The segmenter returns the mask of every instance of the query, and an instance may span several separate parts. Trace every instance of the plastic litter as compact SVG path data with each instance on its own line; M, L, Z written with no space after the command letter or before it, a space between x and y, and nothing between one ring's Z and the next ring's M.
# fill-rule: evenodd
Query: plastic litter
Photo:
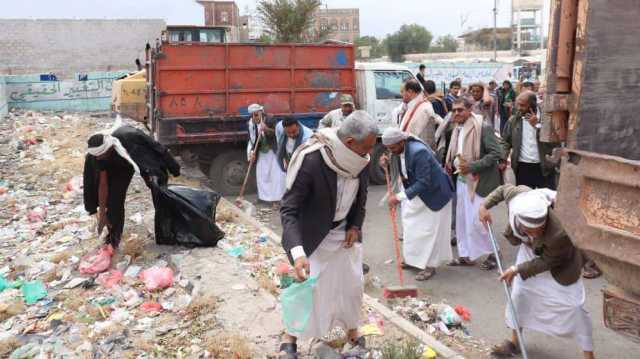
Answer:
M29 343L20 347L11 353L8 359L24 359L37 358L40 353L41 348L38 344L34 343Z
M160 303L156 302L144 302L140 307L140 309L146 312L159 312L163 310L162 306Z
M305 330L313 308L313 288L318 279L314 277L312 277L301 283L294 283L289 287L283 291L280 297L282 306L283 319L289 333L301 333Z
M46 208L42 207L37 207L28 212L27 217L28 221L32 223L37 222L43 222L47 216L47 212Z
M444 304L439 307L438 316L442 322L443 322L448 326L452 326L459 325L462 320L461 318L451 306Z
M174 274L171 268L165 267L152 267L140 273L140 278L144 283L147 290L152 291L159 289L163 289L171 286L174 278Z
M437 356L436 352L431 348L427 346L424 349L422 356L422 359L435 359Z
M243 256L246 251L246 249L244 246L240 245L239 245L227 250L227 254L235 258Z
M125 277L134 277L138 276L139 272L141 271L141 267L136 265L133 265L128 267L124 274Z
M24 299L26 304L30 305L35 303L47 296L47 291L42 281L40 280L33 281L27 282L22 285L22 291Z
M455 308L454 307L456 313L465 321L470 321L471 319L471 313L469 309L464 307L460 305L456 305Z
M115 270L111 270L111 271L100 274L97 278L96 282L107 288L110 288L117 284L122 280L123 276L122 272Z
M111 266L111 262L113 253L113 247L109 244L101 247L94 253L88 254L82 258L79 267L79 272L86 274L94 274L101 273L105 271Z

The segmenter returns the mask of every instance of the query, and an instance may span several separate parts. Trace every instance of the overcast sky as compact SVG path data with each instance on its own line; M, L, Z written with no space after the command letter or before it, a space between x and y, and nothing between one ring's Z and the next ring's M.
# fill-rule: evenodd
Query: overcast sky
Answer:
M492 11L494 0L323 0L324 4L331 8L343 8L356 7L360 9L361 35L371 35L382 37L397 30L403 24L416 23L426 27L437 36L448 34L458 35L462 33L461 18L467 18L463 29L488 27L493 25ZM192 0L20 0L5 2L0 13L1 18L163 18L170 24L186 24L203 25L204 19L202 7ZM498 0L498 26L509 26L511 0ZM255 9L256 0L236 0L242 15L248 9ZM548 18L548 9L543 15ZM544 0L547 7L550 0Z

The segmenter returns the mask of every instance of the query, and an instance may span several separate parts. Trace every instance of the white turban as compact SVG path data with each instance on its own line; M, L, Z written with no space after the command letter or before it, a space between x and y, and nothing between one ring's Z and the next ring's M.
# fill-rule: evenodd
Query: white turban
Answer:
M548 189L538 189L522 193L516 196L509 205L510 214L513 215L516 222L528 228L537 228L543 226L546 222L549 206L551 206L556 196L556 192Z
M405 140L410 137L407 133L403 132L399 129L394 127L389 127L384 130L382 137L382 141L383 145L387 146L399 143L401 141Z
M116 121L112 127L112 128L107 130L96 133L97 134L103 134L103 142L101 146L95 147L88 147L87 152L88 154L96 157L102 155L106 152L113 147L119 155L130 163L134 169L135 172L139 174L140 172L138 165L133 161L128 152L121 143L118 138L112 136L112 133L122 126L122 119L118 114Z
M252 104L248 106L248 110L249 114L253 114L255 112L262 111L265 109L259 104Z

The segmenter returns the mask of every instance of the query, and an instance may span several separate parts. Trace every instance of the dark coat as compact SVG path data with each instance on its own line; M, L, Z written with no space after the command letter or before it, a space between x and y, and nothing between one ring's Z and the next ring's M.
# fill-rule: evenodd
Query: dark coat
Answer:
M337 185L337 173L327 166L319 150L306 155L292 187L285 194L282 200L280 209L283 232L282 243L284 249L291 260L291 249L297 246L302 246L307 257L311 256L332 228L336 209ZM367 194L368 179L368 166L360 173L358 193L351 209L346 218L346 229L354 228L361 229L364 222Z
M503 133L504 156L507 156L511 150L511 166L514 172L517 173L518 163L520 156L523 132L523 120L520 113L516 112L509 120L505 126ZM554 166L546 161L546 155L551 155L553 148L558 146L557 144L540 142L539 137L540 132L539 128L536 132L536 138L538 146L538 151L540 159L540 164L543 176L546 176L550 174Z
M479 175L479 179L476 192L480 197L485 197L501 184L501 175L498 169L498 161L503 158L503 149L499 140L495 133L494 129L488 123L484 122L482 126L481 136L480 159L470 162L471 173Z
M140 130L130 126L122 126L113 133L112 136L118 138L122 145L127 151L132 159L138 166L140 170L140 175L144 178L151 176L158 176L158 183L166 184L168 180L168 172L177 177L180 175L180 166L167 149ZM85 160L83 180L84 184L84 199L85 209L91 214L96 213L98 204L99 172L101 167L99 161L93 156L87 155ZM115 151L110 156L119 156Z
M407 178L402 181L405 188L405 193L409 199L419 196L426 206L433 211L438 211L444 207L450 201L453 196L453 185L450 178L445 172L430 149L420 141L410 139L406 141L405 150L405 162L407 173Z

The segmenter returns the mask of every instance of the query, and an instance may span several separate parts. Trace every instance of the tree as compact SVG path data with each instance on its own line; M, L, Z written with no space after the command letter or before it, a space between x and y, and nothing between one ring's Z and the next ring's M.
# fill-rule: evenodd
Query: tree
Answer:
M414 53L424 53L428 51L433 37L430 31L420 25L414 24L409 25L402 25L400 29L395 33L387 37L386 44L388 53L392 61L399 62L403 61L404 55Z
M377 58L385 55L386 51L383 42L375 37L371 36L363 36L354 40L354 46L359 47L364 47L366 46L371 47L370 56L372 58ZM358 56L360 55L358 51Z
M443 52L454 52L458 49L458 44L456 40L453 36L449 34L449 35L439 37L435 42L433 46L431 47L430 52L434 53Z
M277 42L282 42L286 43L295 42L307 42L320 41L329 34L325 31L314 29L314 18L316 11L321 7L321 0L260 0L257 5L257 11L266 29L266 33Z

